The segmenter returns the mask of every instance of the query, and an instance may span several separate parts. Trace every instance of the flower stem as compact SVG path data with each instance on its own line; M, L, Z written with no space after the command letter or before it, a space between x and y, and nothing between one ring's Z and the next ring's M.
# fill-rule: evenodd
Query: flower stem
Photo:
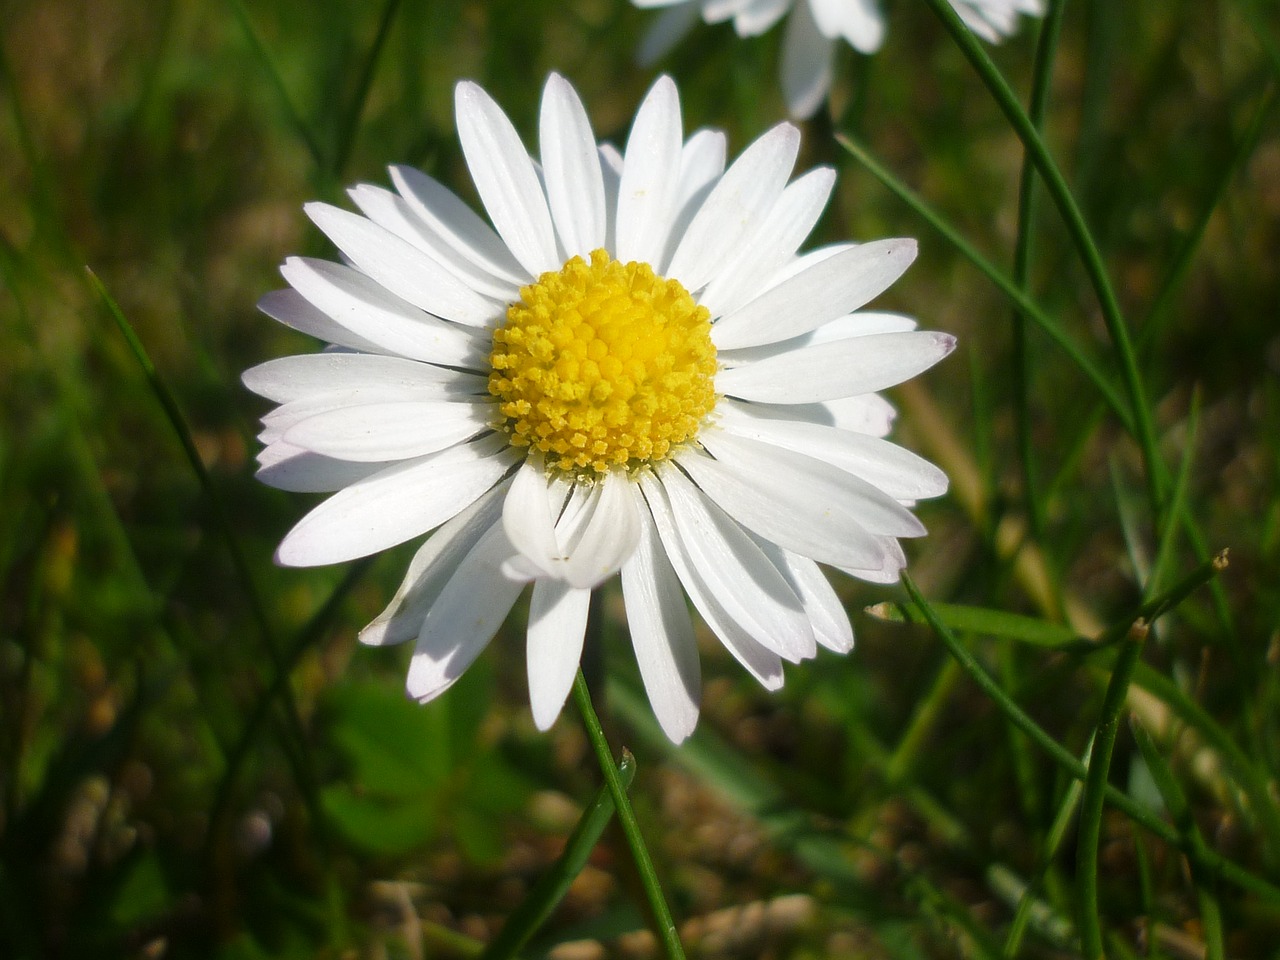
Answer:
M1014 395L1017 442L1023 473L1024 495L1033 537L1043 541L1046 527L1043 499L1038 495L1031 421L1027 317L1015 307L1012 328L1012 391ZM1055 0L1045 18L1037 47L1033 84L1028 110L1029 118L1036 129L1041 132L1047 109L1053 66L1067 0ZM1034 165L1026 154L1020 174L1018 208L1018 229L1014 253L1013 282L1026 292L1029 288L1035 197Z
M575 678L573 690L574 701L582 717L586 732L595 752L619 821L634 861L651 910L657 936L663 945L669 960L684 960L685 955L671 914L665 900L661 886L619 772L598 717L594 709L584 675L580 669ZM624 762L628 754L624 749Z

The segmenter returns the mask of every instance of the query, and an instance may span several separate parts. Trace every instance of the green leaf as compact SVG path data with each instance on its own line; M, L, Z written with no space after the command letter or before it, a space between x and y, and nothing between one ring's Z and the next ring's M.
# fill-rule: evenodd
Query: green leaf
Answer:
M347 840L369 852L384 855L398 854L421 846L434 835L439 818L433 804L424 796L417 803L369 795L345 784L338 784L321 790L322 807L332 823Z

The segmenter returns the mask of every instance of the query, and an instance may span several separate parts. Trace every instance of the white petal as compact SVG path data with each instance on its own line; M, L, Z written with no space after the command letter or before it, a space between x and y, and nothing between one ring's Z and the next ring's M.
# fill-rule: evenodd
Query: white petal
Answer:
M859 310L828 322L806 335L806 344L830 342L861 336L868 336L884 333L897 333L913 331L919 326L913 317L892 312Z
M294 492L315 493L334 492L376 473L388 465L383 463L355 463L318 455L282 442L275 442L265 448L257 458L261 466L255 475L258 480L278 489Z
M656 18L642 39L636 54L637 64L642 67L650 67L672 49L687 35L699 19L699 5L697 0L668 0L664 3L646 3L642 0L638 0L636 6L671 6Z
M792 4L792 0L751 0L734 15L734 28L739 37L757 36L765 32L771 27L785 14Z
M417 169L405 166L391 166L389 170L393 183L420 221L424 229L438 238L439 244L452 250L486 273L517 288L531 278L495 231L474 211L445 186Z
M660 726L671 741L678 744L687 738L696 725L700 695L700 668L692 624L680 584L661 545L652 520L641 502L642 528L636 549L621 569L621 580L628 625L642 680ZM640 496L637 486L629 485L628 493L635 499Z
M881 537L883 556L878 566L868 568L838 567L845 573L868 582L888 584L896 583L900 577L900 572L906 565L905 555L898 541L890 537Z
M503 505L503 522L506 534L519 553L533 563L534 567L545 575L554 576L564 561L563 552L557 540L554 523L560 509L553 511L549 498L548 480L541 455L532 454L527 458L515 475Z
M576 589L561 581L544 579L534 582L530 604L527 639L527 669L530 703L535 724L539 730L548 730L559 714L572 687L581 657L591 595L590 589Z
M822 33L813 17L808 0L798 0L785 28L780 61L780 83L789 114L795 119L805 119L816 113L830 88L834 55L834 41Z
M616 226L616 260L657 264L664 250L677 196L682 142L680 106L675 83L664 75L656 81L638 110L628 139L619 190Z
M934 465L897 445L873 436L797 420L774 408L763 409L726 399L717 406L718 427L739 436L767 443L824 461L867 481L898 501L936 497L946 492L948 481L946 475Z
M763 222L743 243L739 251L697 299L716 318L738 308L761 292L761 277L769 276L792 256L813 228L826 205L835 182L835 171L828 167L819 167L804 174L786 187Z
M828 37L841 36L860 53L868 54L876 52L882 44L884 35L884 19L877 0L808 0L821 33Z
M440 320L391 295L375 281L349 267L328 261L290 257L281 269L282 276L307 300L361 340L375 344L379 350L422 361L478 369L487 364L488 343L483 344L469 329Z
M515 257L533 277L561 268L552 223L545 196L532 162L511 122L487 93L474 83L464 80L455 88L455 110L459 137L474 183L495 227Z
M606 237L605 194L598 149L585 109L573 87L561 76L552 72L545 85L540 118L540 150L551 213L565 253L568 257L579 255L586 259L593 250L603 247Z
M311 395L364 387L383 386L413 390L439 391L440 396L484 391L486 381L481 378L440 367L400 358L365 354L321 353L283 357L263 363L243 372L241 380L249 390L278 403L284 403Z
M702 127L689 136L682 149L680 164L680 184L676 207L682 209L693 201L704 197L707 191L725 172L727 149L727 138L722 131Z
M330 344L372 353L382 353L395 352L357 335L335 321L293 289L280 289L265 294L258 300L257 307L268 316L291 328Z
M666 554L687 594L706 622L725 647L767 690L779 689L783 682L781 659L777 654L763 646L724 607L721 598L708 585L688 550L688 545L678 532L664 485L651 474L641 474L640 484Z
M477 264L457 248L449 237L444 237L420 216L418 209L396 194L377 186L362 184L348 190L349 196L369 219L422 251L473 291L500 303L509 302L517 297L520 283L496 276L489 270Z
M876 335L811 346L786 352L751 364L719 371L716 378L716 389L725 394L755 401L778 403L807 403L877 391L907 380L935 364L954 349L955 339L952 335L925 331Z
M505 619L523 587L506 579L500 572L501 563L512 549L499 524L494 524L482 537L457 567L427 612L415 645L406 683L408 694L421 702L430 701L452 686L492 638Z
M283 440L313 452L342 459L367 462L407 459L435 452L464 441L487 429L492 416L493 406L488 400L475 403L456 401L417 401L411 400L349 406L310 417L286 431Z
M725 135L720 131L699 129L687 139L681 153L679 183L671 222L660 258L651 264L657 272L665 276L669 273L667 266L691 223L724 172L727 146Z
M723 610L757 642L793 663L816 655L814 637L801 602L784 577L743 529L703 495L678 469L669 466L659 472L683 547L707 589L714 594Z
M363 216L323 203L309 203L303 208L314 222L362 272L394 295L434 316L469 326L486 327L502 312L494 301L477 293L424 252Z
M870 483L829 464L809 456L731 434L727 431L712 429L702 434L703 445L721 464L745 477L755 477L770 470L779 475L790 474L793 486L808 489L810 509L817 505L844 512L871 534L905 537L922 536L925 531L919 520L898 501Z
M665 275L679 281L690 291L700 289L739 247L743 240L774 205L786 184L794 165L800 142L799 130L785 122L774 127L751 144L720 178L684 233Z
M762 538L755 537L757 543L782 573L803 603L817 642L836 653L847 653L854 645L853 629L843 604L828 580L814 561L790 552Z
M878 394L865 394L819 403L778 405L754 403L749 405L751 409L769 415L792 419L803 422L825 425L878 437L885 437L891 430L897 413L888 401Z
M330 392L307 395L280 405L262 417L264 428L257 437L265 443L273 444L284 437L287 432L302 421L317 415L360 405L421 399L440 400L439 388L410 388L386 385L374 385L334 390Z
M629 487L631 482L622 469L615 469L593 485L590 499L571 525L562 522L557 528L559 539L566 549L563 576L571 585L581 588L593 587L617 572L635 550L640 536L640 513ZM567 509L563 521L571 519Z
M516 451L506 446L505 439L490 436L466 445L458 446L415 460L399 463L338 492L308 513L286 536L276 552L277 563L288 566L310 566L341 562L377 552L416 537L445 522L495 484L519 457Z
M732 349L782 341L803 335L862 306L885 290L902 275L916 256L916 242L911 239L889 239L860 245L841 252L814 265L756 298L734 312L719 319L714 326L712 335L718 349Z
M675 457L677 462L712 500L743 526L793 552L832 565L862 569L878 569L884 562L884 546L863 526L858 515L851 511L840 484L847 476L828 467L837 477L795 469L785 458L771 459L766 472L753 471L758 457L740 465L717 460L688 448Z
M598 154L600 158L605 197L606 219L606 235L605 250L616 250L616 219L622 164L621 156L612 144L604 143L599 146Z
M507 482L497 485L436 530L416 553L394 597L382 613L360 632L359 639L363 644L375 646L398 644L418 636L428 611L462 562L485 533L499 522L502 502Z

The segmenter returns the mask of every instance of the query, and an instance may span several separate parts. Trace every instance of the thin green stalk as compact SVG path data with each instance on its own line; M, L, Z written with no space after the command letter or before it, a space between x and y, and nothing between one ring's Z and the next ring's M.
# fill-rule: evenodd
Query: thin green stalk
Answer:
M1110 408L1130 433L1136 429L1128 406L1103 372L1088 357L1062 327L1039 307L1023 289L988 260L948 223L933 208L873 157L860 143L841 133L836 139L846 151L884 185L939 233L1010 299L1024 315L1042 329L1067 355L1094 385Z
M1210 221L1220 205L1227 189L1246 160L1252 155L1277 98L1277 85L1273 81L1261 99L1228 162L1219 168L1219 174L1196 220L1185 236L1169 267L1165 277L1138 330L1136 346L1143 352L1151 346L1169 318L1175 293L1180 289L1200 246Z
M1040 868L1019 902L1003 948L1003 956L1010 959L1019 955L1026 926L1031 919L1036 902L1032 894L1036 886L1042 882L1053 861L1071 823L1075 818L1083 790L1083 784L1078 780L1071 780L1040 852ZM1080 761L1087 766L1090 762L1094 740L1090 737Z
M1105 695L1094 737L1094 749L1088 765L1079 821L1076 863L1079 907L1079 930L1084 960L1104 960L1104 950L1098 904L1098 858L1104 802L1111 761L1123 709L1136 665L1150 628L1140 619L1132 625L1115 665Z
M1134 719L1130 724L1137 746L1175 826L1182 832L1190 845L1200 848L1207 847L1184 794L1148 732ZM1201 911L1202 929L1206 944L1206 957L1210 960L1223 960L1225 953L1220 907L1212 879L1202 876L1198 869L1192 868L1192 878L1196 888Z
M1031 427L1027 317L1015 307L1012 320L1012 390L1014 397L1015 427L1023 474L1024 496L1033 538L1039 541L1044 536L1045 522L1043 501L1039 498ZM1067 0L1054 0L1043 22L1038 40L1028 112L1029 118L1037 130L1042 130L1048 103L1053 67ZM1028 290L1035 205L1035 188L1034 168L1025 154L1019 178L1018 223L1014 252L1012 281L1021 289Z
M304 654L318 642L338 614L341 604L372 566L373 557L365 557L353 564L323 604L299 631L267 688L260 692L235 743L227 754L224 769L215 792L209 815L205 841L205 857L210 857L220 836L220 826L229 809L236 782L244 763L251 754L258 732L277 700L291 695L290 678Z
M305 144L317 168L323 170L325 165L323 150L311 131L296 110L270 55L254 27L242 0L226 0L240 26L255 56L263 66L266 75L283 109L288 122Z
M669 960L684 960L685 954L653 864L602 727L593 706L583 673L579 668L575 678L573 690L574 701L582 717L586 732L594 750L635 864L652 913L658 939L663 944Z
M400 6L401 0L386 0L374 40L361 71L355 94L343 120L338 136L332 170L335 178L341 178L352 148L380 57Z
M1169 501L1169 509L1163 519L1156 555L1151 565L1143 595L1149 597L1160 587L1173 561L1179 519L1186 505L1191 472L1198 436L1200 405L1200 394L1198 388L1193 394L1184 432L1184 447L1182 460Z
M1056 763L1074 778L1085 781L1089 769L1055 740L1013 701L1008 696L946 626L920 592L909 575L903 572L902 582L910 597L935 633L978 687ZM1191 850L1178 832L1124 793L1107 784L1105 788L1105 799L1149 832L1179 849L1203 869L1273 903L1280 904L1280 888L1210 850Z
M1136 438L1142 454L1152 517L1161 517L1163 504L1163 474L1156 444L1155 429L1128 329L1098 248L1065 179L1035 127L984 48L968 29L948 0L925 0L942 22L986 85L1024 145L1061 215L1094 288L1116 354L1132 414Z
M886 781L892 788L902 784L913 767L926 742L933 725L947 704L951 692L961 677L961 671L953 659L947 659L939 671L929 692L921 699L907 728L885 764L884 775Z
M616 810L607 784L597 791L572 832L559 858L534 885L524 900L509 917L499 933L481 955L481 960L508 960L515 957L532 936L548 919L584 866ZM629 787L635 774L635 759L625 748L616 772L625 790Z
M127 343L176 436L210 506L214 526L223 540L247 600L262 642L277 677L287 672L285 661L279 649L265 608L243 551L230 523L226 508L198 452L189 426L174 396L154 365L139 338L117 303L94 272L88 269L89 278ZM323 823L318 792L308 753L303 748L293 769L299 785L317 824ZM286 684L281 693L289 731L298 744L305 745L304 727L292 691Z

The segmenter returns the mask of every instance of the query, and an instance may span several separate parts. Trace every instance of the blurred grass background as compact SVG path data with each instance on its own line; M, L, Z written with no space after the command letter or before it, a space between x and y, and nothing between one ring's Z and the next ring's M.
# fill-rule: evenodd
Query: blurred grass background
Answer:
M405 652L358 649L354 636L394 592L412 547L344 569L277 570L271 550L308 504L253 481L254 423L265 407L238 385L244 367L315 346L254 311L286 254L333 255L300 208L360 180L385 183L385 163L412 162L474 199L452 128L452 83L480 80L533 144L538 96L549 69L568 75L588 104L598 135L620 142L650 77L631 58L648 18L622 2L267 0L3 0L0 66L0 957L404 957L473 955L554 857L597 781L571 710L544 736L528 718L521 624L512 623L450 694L422 709L401 696ZM918 235L922 256L882 303L961 337L958 355L894 398L905 411L896 438L947 468L954 494L919 509L932 535L910 546L913 575L929 599L1026 615L1089 635L1133 615L1155 566L1165 588L1225 546L1232 566L1159 623L1131 700L1154 753L1121 728L1110 783L1259 880L1252 887L1190 870L1178 850L1109 807L1100 850L1101 912L1113 956L1278 956L1280 669L1280 127L1267 99L1280 71L1280 24L1269 2L1071 2L1055 67L1046 136L1084 209L1135 332L1163 460L1171 477L1186 466L1177 524L1156 524L1147 505L1138 449L1064 354L1033 328L1026 349L1036 492L1029 505L1017 444L1011 306L984 276L835 143L833 132L852 134L1005 272L1014 247L1021 148L987 93L924 4L891 3L888 43L872 60L842 50L831 113L806 124L802 167L834 162L843 176L814 241ZM960 673L930 630L857 613L858 649L791 669L782 692L767 696L706 636L703 721L685 748L666 746L646 711L613 594L606 594L609 737L639 757L633 796L691 955L758 957L1077 956L1073 782ZM783 115L775 74L779 33L740 42L726 26L700 28L662 64L680 84L686 124L727 127L733 154ZM1004 689L1073 755L1082 755L1097 722L1110 661L994 629L990 618L960 634ZM526 956L653 956L624 847L610 833ZM1029 291L1119 384L1096 300L1052 208L1038 204ZM88 265L120 306L185 417L209 485L193 470L148 379L89 279ZM1037 25L990 52L1026 99ZM840 580L851 611L902 593Z

